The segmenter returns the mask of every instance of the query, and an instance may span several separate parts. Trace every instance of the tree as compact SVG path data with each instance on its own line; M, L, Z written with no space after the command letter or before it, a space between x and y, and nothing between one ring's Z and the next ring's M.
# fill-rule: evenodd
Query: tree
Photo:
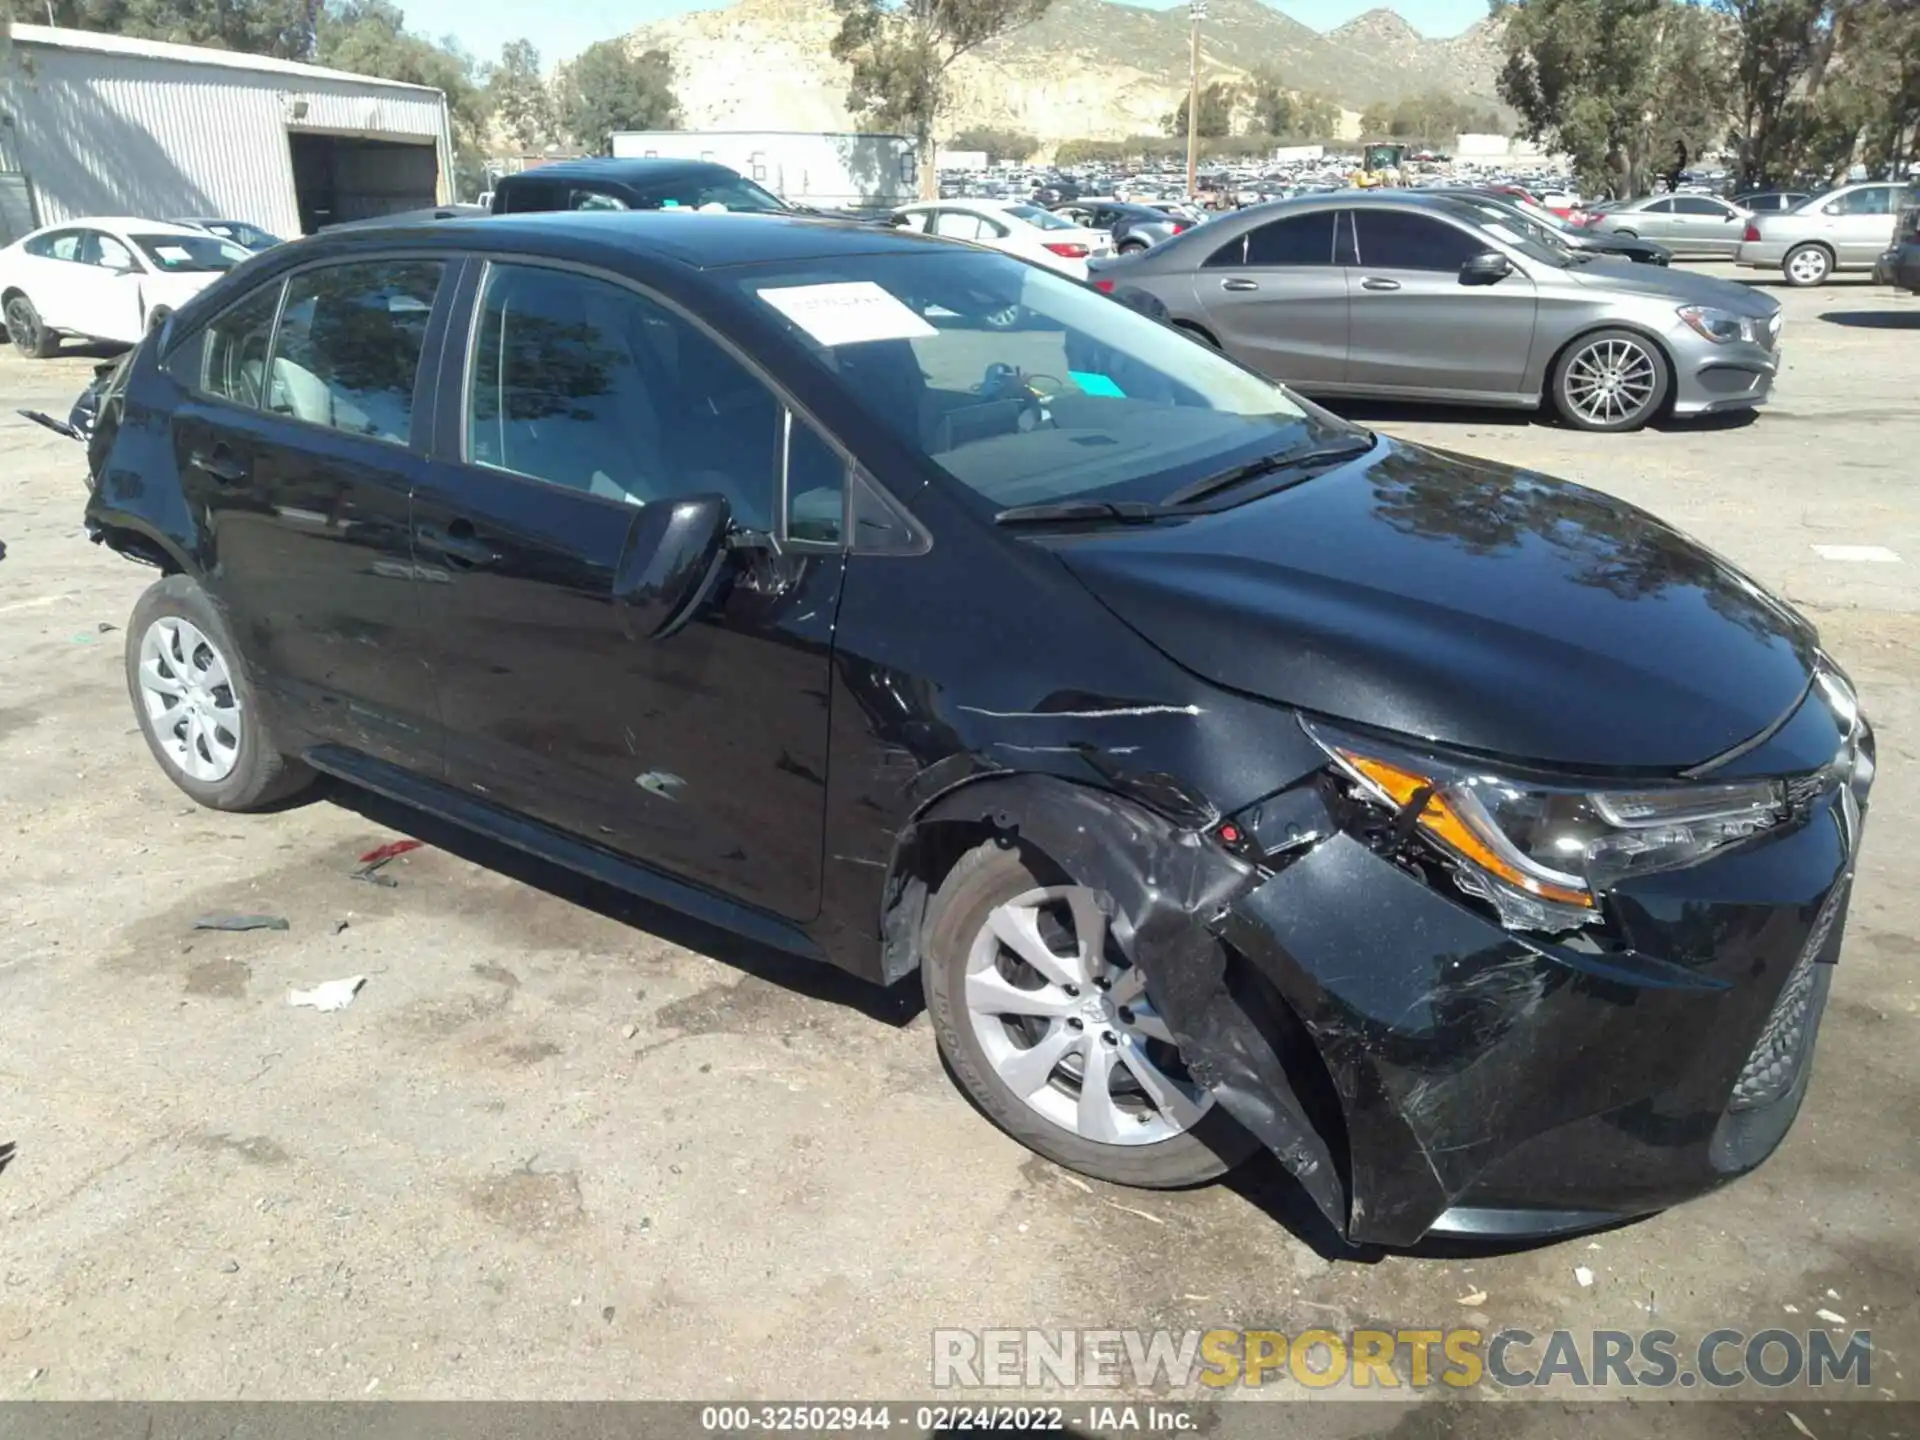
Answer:
M58 26L132 37L211 47L291 59L308 59L313 49L317 6L302 0L51 0L14 0L8 8L23 22L38 23L49 19Z
M922 196L937 197L936 129L948 106L950 70L959 59L993 40L1040 18L1051 0L833 0L841 23L829 46L833 58L851 67L847 109L870 124L910 134L916 145Z
M1723 88L1711 14L1683 0L1493 0L1496 15L1506 16L1506 57L1499 79L1502 98L1520 113L1525 134L1569 154L1583 185L1618 196L1645 192L1655 167L1682 143L1697 153L1723 128Z
M1316 92L1303 92L1295 96L1293 135L1306 140L1324 140L1334 138L1339 131L1343 110L1333 98Z
M1252 114L1248 133L1270 136L1292 135L1296 129L1295 101L1292 93L1285 88L1281 74L1274 66L1258 66L1252 71L1249 93ZM1181 133L1185 133L1183 115Z
M666 52L655 48L634 56L621 40L605 40L590 46L561 73L560 84L560 111L566 128L580 145L601 154L611 153L611 136L618 131L670 129L679 127L678 103L672 87L672 61Z
M1041 147L1037 137L1021 131L991 127L971 127L950 138L945 148L954 151L978 151L987 153L990 163L1027 161Z
M556 139L557 121L552 95L541 74L539 50L528 40L521 39L503 45L499 62L493 68L486 85L492 110L505 134L524 150L533 151L545 147Z
M1383 101L1370 103L1362 112L1359 123L1361 134L1367 137L1379 137L1388 134L1393 120L1393 109Z
M1228 136L1232 129L1232 112L1238 96L1237 87L1226 81L1213 81L1202 87L1196 128L1198 135L1210 138ZM1189 98L1183 97L1174 112L1165 118L1163 124L1168 135L1177 137L1186 135Z

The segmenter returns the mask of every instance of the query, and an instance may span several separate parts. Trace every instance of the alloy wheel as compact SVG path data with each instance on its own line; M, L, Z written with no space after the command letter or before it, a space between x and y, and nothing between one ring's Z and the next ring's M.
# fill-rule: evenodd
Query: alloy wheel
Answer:
M1821 283L1825 279L1829 269L1829 264L1825 251L1816 246L1808 246L1795 251L1787 258L1787 277L1798 285L1813 285Z
M9 337L23 354L33 355L38 349L38 325L30 305L22 298L16 298L6 307L5 321Z
M1166 1141L1191 1129L1211 1108L1213 1097L1190 1078L1168 1026L1153 1006L1140 970L1108 952L1108 922L1094 891L1075 885L1029 890L993 908L971 947L966 968L965 1004L976 1038L1000 1081L1039 1115L1086 1141L1140 1147Z
M1567 404L1588 424L1614 426L1641 413L1654 399L1660 378L1654 359L1642 345L1620 338L1608 338L1589 346L1575 355L1567 367L1564 387Z
M137 680L148 726L169 763L190 779L216 785L227 778L238 764L243 722L242 709L227 660L203 631L189 621L176 616L164 616L154 621L141 638Z
M983 318L986 325L991 329L1004 331L1013 329L1021 319L1022 309L1018 302L986 313Z

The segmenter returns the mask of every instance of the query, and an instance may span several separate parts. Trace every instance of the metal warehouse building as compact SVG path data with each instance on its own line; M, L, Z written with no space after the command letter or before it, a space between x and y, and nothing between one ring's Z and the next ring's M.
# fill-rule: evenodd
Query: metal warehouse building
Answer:
M446 100L439 90L240 53L14 23L11 54L0 67L0 245L37 226L92 215L136 215L149 218L214 217L249 221L283 237L309 233L331 223L452 202L452 149Z

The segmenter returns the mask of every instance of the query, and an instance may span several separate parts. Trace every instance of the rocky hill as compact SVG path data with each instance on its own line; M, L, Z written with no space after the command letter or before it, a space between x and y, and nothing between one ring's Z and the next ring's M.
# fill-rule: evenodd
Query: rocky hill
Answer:
M962 60L953 74L955 96L947 127L1000 126L1021 129L1048 141L1155 133L1186 91L1189 40L1185 6L1159 11L1103 0L1055 0L1043 19ZM1366 105L1438 90L1485 107L1497 104L1495 80L1502 52L1496 24L1483 21L1456 38L1426 39L1391 9L1375 9L1323 35L1260 0L1212 0L1202 34L1203 79L1238 79L1259 64L1277 66L1289 87L1328 94L1344 108L1349 133ZM676 60L676 85L688 129L855 129L845 110L846 73L827 53L838 23L830 0L739 0L726 8L692 12L634 30L628 42L635 48L664 47Z

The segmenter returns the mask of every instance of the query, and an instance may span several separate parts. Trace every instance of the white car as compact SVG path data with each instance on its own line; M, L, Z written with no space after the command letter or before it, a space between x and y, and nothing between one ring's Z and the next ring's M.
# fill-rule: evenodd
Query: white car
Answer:
M1089 259L1107 256L1113 249L1109 234L1081 226L1032 203L966 199L918 203L896 209L892 218L895 227L984 245L1043 265L1079 280L1087 279Z
M87 218L41 228L0 251L0 315L17 350L30 359L54 355L63 336L131 345L141 340L157 310L177 308L251 255L245 248L195 227L133 218Z

